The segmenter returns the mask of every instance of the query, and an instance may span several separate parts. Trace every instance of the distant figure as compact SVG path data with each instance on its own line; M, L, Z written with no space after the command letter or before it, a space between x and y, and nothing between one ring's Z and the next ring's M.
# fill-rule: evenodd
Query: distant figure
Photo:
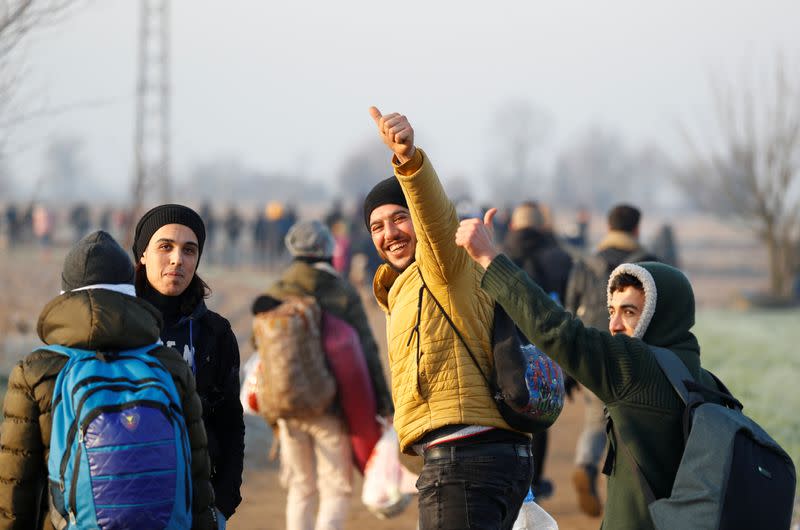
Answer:
M270 262L274 264L281 261L285 253L284 238L291 225L287 221L288 212L286 206L282 203L278 201L271 201L267 206L267 246Z
M103 208L98 219L98 227L102 230L108 232L112 232L112 228L113 208L110 206L106 206L108 207Z
M33 208L31 221L32 223L33 234L39 244L43 248L49 248L52 243L54 223L53 219L53 215L46 206L42 204L38 204Z
M218 220L215 215L213 209L208 201L205 201L201 206L199 213L205 224L206 228L206 237L205 250L208 263L211 264L215 263L216 259L216 250L218 226Z
M255 218L252 225L253 233L254 261L256 265L262 266L266 265L268 257L268 236L269 224L267 208L266 206L257 208Z
M332 263L335 270L345 278L349 278L351 260L352 248L350 232L346 221L342 218L335 222L330 228L335 240L335 246Z
M658 261L656 257L640 245L638 239L641 213L637 207L621 203L610 210L608 216L608 232L597 248L596 253L576 262L570 277L565 303L565 308L580 318L585 325L601 330L608 329L607 287L609 275L620 264L647 261ZM584 388L585 414L583 428L576 449L573 483L577 491L581 510L588 515L596 517L602 513L602 505L597 492L598 465L606 445L604 404L590 391Z
M309 530L318 529L341 530L344 526L351 502L352 486L352 458L347 429L336 406L317 417L279 419L281 467L285 470L287 492L286 530ZM329 229L317 220L298 222L287 233L285 244L293 260L281 276L254 305L254 313L270 309L288 297L311 296L322 310L342 319L356 330L362 347L380 416L390 418L394 410L375 341L358 293L332 266L335 241ZM314 498L318 496L319 500L315 523Z
M12 248L18 246L21 241L21 220L18 208L13 202L7 205L5 212L5 224L9 247Z
M91 223L89 208L85 203L77 203L71 210L69 216L69 221L73 229L74 234L74 238L76 242L83 238L89 230Z
M670 224L663 224L659 230L651 246L654 253L661 258L662 262L680 269L680 264L679 255L673 229Z
M573 234L564 238L567 243L582 251L585 250L588 243L588 237L589 223L591 219L591 214L588 208L584 206L580 206L576 214L576 220Z
M244 223L235 206L231 206L228 210L227 214L224 220L224 227L227 237L227 247L225 252L227 264L232 266L238 264L238 243Z

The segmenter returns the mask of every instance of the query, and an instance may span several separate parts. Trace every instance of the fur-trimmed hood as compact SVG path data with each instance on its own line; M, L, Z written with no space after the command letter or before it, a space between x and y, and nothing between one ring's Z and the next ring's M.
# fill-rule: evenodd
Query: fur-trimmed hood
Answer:
M640 320L634 332L634 337L640 338L649 344L666 347L694 339L690 331L695 321L695 303L693 291L690 282L680 270L665 264L654 262L643 262L637 264L625 263L615 268L610 275L608 287L617 275L627 273L639 279L644 287L645 303ZM609 289L606 291L610 302L611 294Z

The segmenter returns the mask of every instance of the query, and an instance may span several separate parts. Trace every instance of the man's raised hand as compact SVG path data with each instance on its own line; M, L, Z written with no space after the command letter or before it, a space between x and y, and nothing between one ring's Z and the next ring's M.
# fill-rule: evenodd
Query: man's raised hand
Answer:
M499 254L493 243L493 218L497 212L497 208L491 208L484 214L484 219L474 218L462 220L456 233L455 238L456 244L464 248L473 260L486 269L494 258Z
M397 157L401 164L409 160L414 156L416 150L414 144L414 133L413 129L405 116L397 113L393 113L383 116L377 108L373 106L369 109L370 114L375 122L382 139L384 142Z

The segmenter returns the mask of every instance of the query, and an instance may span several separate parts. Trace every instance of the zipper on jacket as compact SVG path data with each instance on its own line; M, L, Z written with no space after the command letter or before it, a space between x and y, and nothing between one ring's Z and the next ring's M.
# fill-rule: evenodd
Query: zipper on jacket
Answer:
M81 428L79 435L78 446L76 452L73 468L73 472L71 486L69 496L69 508L70 518L74 521L77 509L76 505L77 485L79 471L81 452L84 440L84 433Z

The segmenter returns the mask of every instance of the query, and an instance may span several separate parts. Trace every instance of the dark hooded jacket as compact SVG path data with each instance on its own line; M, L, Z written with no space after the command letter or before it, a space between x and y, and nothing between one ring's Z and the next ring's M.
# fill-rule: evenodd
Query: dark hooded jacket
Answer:
M242 405L239 398L240 382L239 378L240 358L237 340L227 319L208 309L202 298L189 315L183 315L164 305L167 298L172 298L172 307L179 308L182 301L181 297L164 297L148 292L146 296L161 310L165 320L160 337L166 345L174 348L187 359L194 352L194 372L197 390L202 402L204 423L208 440L208 449L211 462L211 482L214 489L217 507L226 518L230 518L241 501L240 489L242 481L245 430Z
M47 464L52 424L51 405L56 378L68 359L64 356L48 350L37 350L27 356L15 366L10 377L3 410L4 418L0 440L0 529L52 529L53 525L47 513ZM38 324L38 335L44 343L91 350L111 350L132 349L155 343L158 339L161 319L156 309L142 300L105 289L94 289L66 293L50 301L42 311ZM161 346L151 351L151 355L160 361L172 376L181 400L192 452L191 470L193 499L193 529L216 529L213 492L209 481L210 467L201 415L201 406L192 375L186 364L173 349Z
M546 292L551 295L557 295L559 302L563 304L565 298L570 271L572 267L572 258L558 243L553 233L538 230L532 227L508 231L504 241L504 249L509 258L522 269Z
M322 309L343 320L355 328L360 340L375 394L378 413L383 416L391 416L394 410L379 356L378 348L369 326L367 317L359 296L353 287L339 276L333 268L322 262L317 266L296 259L284 272L279 280L267 291L268 295L278 299L291 295L298 296L306 295L314 297Z
M488 267L482 281L482 288L499 302L527 337L548 353L569 374L594 393L605 403L616 431L622 436L657 498L669 496L683 451L682 418L683 404L660 369L648 344L668 348L681 359L695 378L704 385L717 388L709 374L700 367L699 344L690 330L694 323L695 304L691 284L679 270L662 264L650 262L619 267L612 275L627 271L638 277L645 287L645 307L634 337L615 335L586 326L577 318L557 305L534 283L504 255L499 255ZM609 471L608 497L603 528L618 530L653 529L644 494L627 451L618 450L614 436L610 435L610 443L616 457Z

